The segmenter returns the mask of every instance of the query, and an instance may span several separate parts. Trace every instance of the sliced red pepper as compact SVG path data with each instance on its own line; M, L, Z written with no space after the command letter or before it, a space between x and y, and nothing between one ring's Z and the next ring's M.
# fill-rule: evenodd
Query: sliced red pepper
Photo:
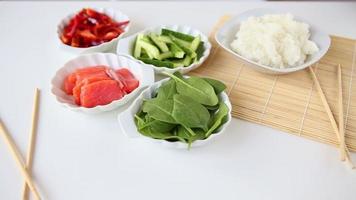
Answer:
M91 30L82 30L84 31L79 31L78 34L80 36L84 38L84 39L95 40L97 38L94 34L89 31Z
M83 9L71 19L67 26L63 29L63 33L60 37L63 43L76 47L88 47L98 45L104 42L108 42L117 37L124 32L124 28L128 25L129 21L117 22L115 21L105 14L101 13L89 8Z
M122 21L124 22L119 22L118 21L117 26L122 27L120 26L125 26L129 24L129 21Z

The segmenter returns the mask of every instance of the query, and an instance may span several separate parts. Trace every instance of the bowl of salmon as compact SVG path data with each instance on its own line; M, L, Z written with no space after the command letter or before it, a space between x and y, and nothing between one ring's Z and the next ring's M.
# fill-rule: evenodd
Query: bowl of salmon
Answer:
M51 92L59 103L72 110L87 113L99 113L116 109L126 104L131 100L138 95L140 91L154 82L154 72L151 68L143 67L142 65L126 56L107 53L95 53L93 54L88 54L77 57L65 63L63 67L58 70L51 82L52 86Z

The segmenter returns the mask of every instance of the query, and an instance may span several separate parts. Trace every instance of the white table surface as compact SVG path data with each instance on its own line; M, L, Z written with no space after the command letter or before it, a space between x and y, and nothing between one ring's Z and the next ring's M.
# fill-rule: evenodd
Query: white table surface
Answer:
M234 119L224 135L210 145L188 151L167 149L137 139L129 139L118 130L115 111L95 116L90 116L69 111L57 104L49 91L51 78L60 66L74 56L58 49L58 41L56 33L56 25L63 16L84 6L98 6L115 7L129 15L132 20L131 33L150 26L169 23L188 24L202 30L207 34L219 17L225 13L238 13L252 8L263 7L274 7L283 8L320 24L328 33L356 38L356 3L285 3L197 2L193 3L163 2L59 2L55 3L41 2L0 2L0 116L7 125L14 139L24 155L27 145L34 86L42 89L40 118L34 168L34 176L44 199L61 200L128 199L132 200L151 199L159 200L168 199L174 200L189 199L233 200L238 199L309 199L337 200L356 199L356 174L340 163L337 149L332 147L265 127L239 120ZM2 138L0 142L0 200L19 200L23 180Z

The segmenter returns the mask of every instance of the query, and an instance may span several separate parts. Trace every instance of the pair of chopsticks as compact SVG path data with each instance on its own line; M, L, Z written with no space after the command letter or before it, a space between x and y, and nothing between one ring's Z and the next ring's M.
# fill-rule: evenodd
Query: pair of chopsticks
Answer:
M323 105L326 111L332 126L337 137L339 142L340 157L342 161L346 161L346 162L352 169L356 169L352 162L350 157L350 153L347 146L345 142L344 118L343 105L342 81L342 71L340 63L337 68L338 80L338 99L339 121L339 125L337 125L336 121L333 115L324 93L322 89L315 73L311 66L309 68L311 75L320 97Z
M38 191L35 185L30 173L32 166L34 147L36 136L37 124L38 118L39 92L39 88L35 88L34 101L31 122L30 136L27 154L27 159L25 163L18 149L6 128L3 122L0 119L0 133L3 137L11 153L14 158L19 169L25 180L22 192L22 199L25 200L29 198L28 188L30 189L34 196L36 200L40 200L41 199Z

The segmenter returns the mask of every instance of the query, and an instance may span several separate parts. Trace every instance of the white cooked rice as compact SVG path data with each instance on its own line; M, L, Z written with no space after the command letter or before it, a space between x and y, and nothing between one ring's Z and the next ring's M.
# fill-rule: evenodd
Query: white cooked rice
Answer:
M264 65L279 68L293 67L304 63L307 56L315 53L319 50L317 46L313 41L309 40L310 34L308 24L294 20L292 14L281 14L279 15L276 14L272 15L265 15L261 17L251 17L241 23L240 29L236 35L236 39L231 44L232 49L239 54L244 57Z

